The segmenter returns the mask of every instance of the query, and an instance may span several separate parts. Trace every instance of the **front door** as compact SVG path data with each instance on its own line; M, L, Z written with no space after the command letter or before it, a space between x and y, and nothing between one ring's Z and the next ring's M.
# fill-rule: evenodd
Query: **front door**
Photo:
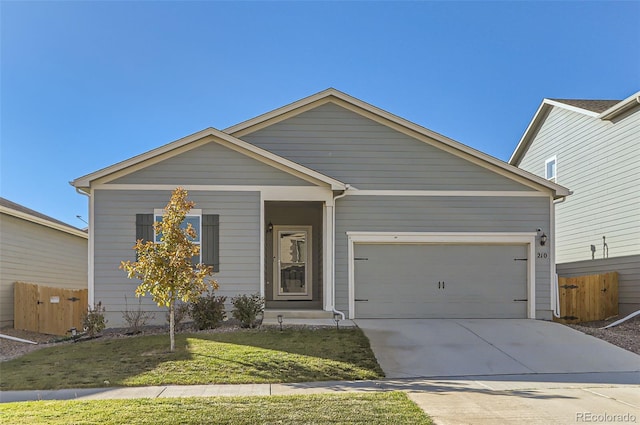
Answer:
M312 300L312 283L311 262L312 256L311 245L311 226L274 226L274 268L274 300Z

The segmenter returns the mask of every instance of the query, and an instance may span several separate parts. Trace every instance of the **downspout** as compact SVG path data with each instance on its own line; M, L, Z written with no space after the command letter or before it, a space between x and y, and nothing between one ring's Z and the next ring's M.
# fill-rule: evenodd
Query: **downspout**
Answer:
M335 283L336 279L335 256L335 249L336 243L335 239L336 231L336 200L340 199L347 195L347 191L348 191L351 185L347 184L344 191L340 194L333 197L333 205L332 216L333 227L331 247L332 263L332 294L333 298L331 307L334 314L340 314L343 321L346 319L346 315L341 311L336 310L335 305Z
M93 251L92 246L93 242L93 238L92 234L93 230L91 204L91 194L80 190L79 188L74 186L75 190L78 194L85 195L89 200L89 222L87 232L88 230L88 247L87 245L88 252L87 259L88 263L87 268L87 279L88 299L88 303L91 307L94 303L94 295L95 289L93 286L93 280L91 276L93 272ZM73 182L68 182L72 185L73 185Z
M560 302L559 298L558 281L558 274L554 272L554 276L553 295L555 299L555 306L553 312L552 312L554 317L559 318L560 318Z

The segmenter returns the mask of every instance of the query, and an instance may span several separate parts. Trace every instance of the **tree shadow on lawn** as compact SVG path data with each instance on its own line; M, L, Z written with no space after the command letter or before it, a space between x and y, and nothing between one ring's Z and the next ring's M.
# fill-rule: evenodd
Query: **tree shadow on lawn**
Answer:
M2 364L0 386L1 390L36 389L89 388L117 386L135 386L213 384L299 382L337 380L375 379L384 376L361 330L337 330L328 329L289 329L281 331L269 329L245 330L233 332L176 334L176 352L169 352L169 335L159 335L97 340L74 344L66 344L37 351Z

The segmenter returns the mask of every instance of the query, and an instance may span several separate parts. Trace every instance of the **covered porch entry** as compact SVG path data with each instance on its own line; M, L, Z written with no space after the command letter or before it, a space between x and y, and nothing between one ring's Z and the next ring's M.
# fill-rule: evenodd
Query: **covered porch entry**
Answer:
M325 218L325 203L321 201L264 201L264 227L265 231L264 248L264 281L265 317L281 314L289 318L311 317L318 318L331 317L331 312L323 311L325 293L325 260L326 238L324 226Z

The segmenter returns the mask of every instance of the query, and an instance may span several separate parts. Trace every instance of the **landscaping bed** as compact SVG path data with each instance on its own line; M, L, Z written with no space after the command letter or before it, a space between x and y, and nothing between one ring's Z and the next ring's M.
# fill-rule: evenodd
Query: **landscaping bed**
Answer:
M604 321L599 321L587 322L576 324L567 324L567 326L587 334L603 340L637 354L640 354L640 316L636 316L614 327L606 329L601 329L605 326L616 321L619 317Z

